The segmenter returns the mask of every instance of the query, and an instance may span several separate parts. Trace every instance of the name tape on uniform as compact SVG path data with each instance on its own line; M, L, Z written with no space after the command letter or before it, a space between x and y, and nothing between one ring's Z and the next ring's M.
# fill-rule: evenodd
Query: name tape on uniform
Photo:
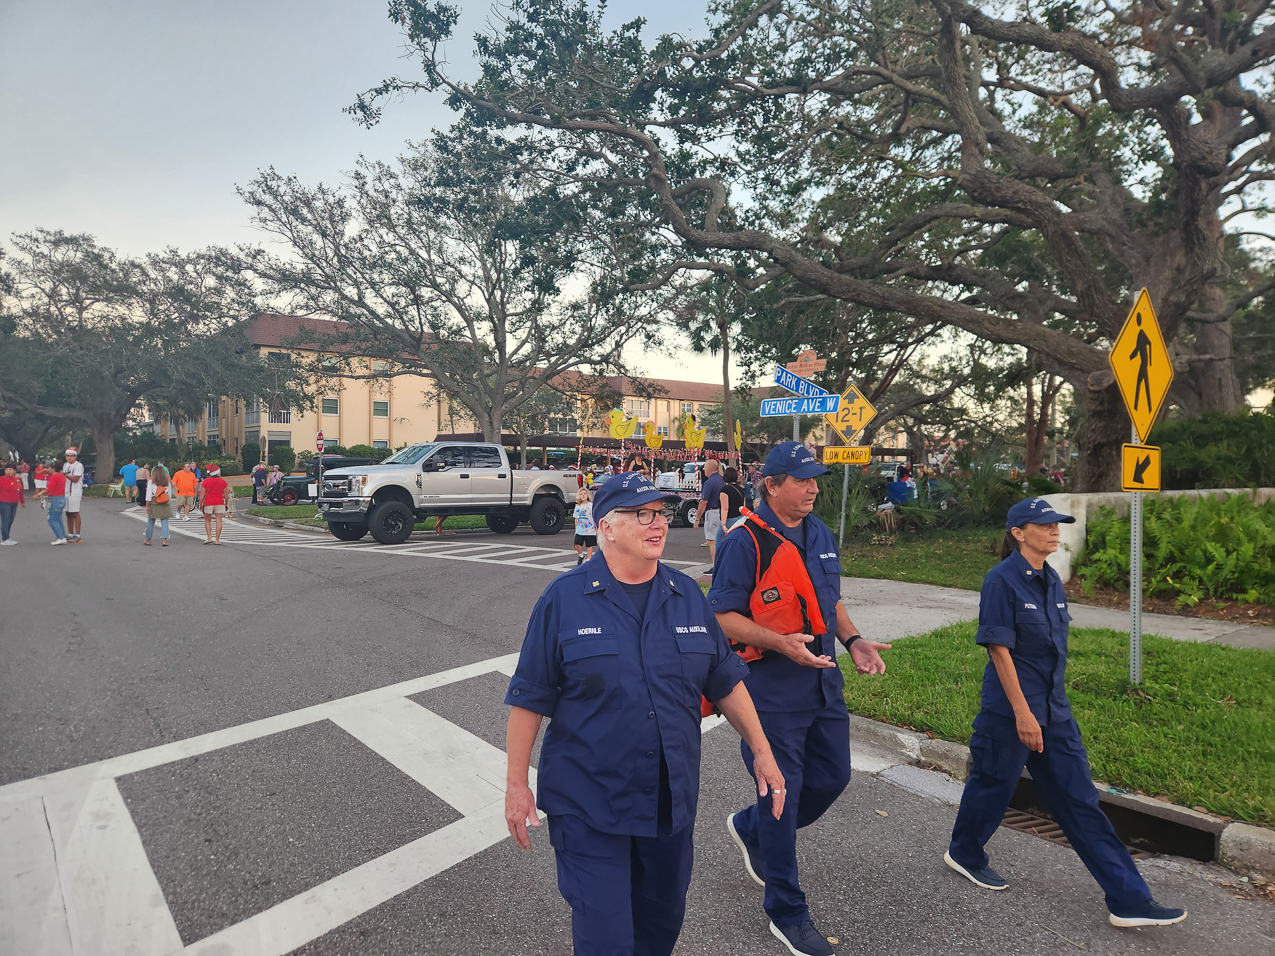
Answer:
M835 464L869 464L871 460L871 446L841 446L837 447L824 447L822 463L826 465Z

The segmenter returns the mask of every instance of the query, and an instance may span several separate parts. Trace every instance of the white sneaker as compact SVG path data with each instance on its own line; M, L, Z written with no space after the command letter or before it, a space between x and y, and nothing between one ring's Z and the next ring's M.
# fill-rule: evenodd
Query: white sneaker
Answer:
M14 539L10 538L0 542L0 546L15 546L18 542Z
M51 545L66 545L69 541L65 538L61 538L51 542Z

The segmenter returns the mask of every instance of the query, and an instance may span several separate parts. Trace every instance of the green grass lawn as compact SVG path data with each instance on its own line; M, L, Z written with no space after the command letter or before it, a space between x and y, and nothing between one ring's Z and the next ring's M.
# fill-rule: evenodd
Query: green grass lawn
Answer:
M1127 634L1106 629L1072 628L1069 647L1068 695L1086 744L1095 778L1125 789L1163 796L1182 806L1203 806L1217 814L1266 825L1275 824L1275 653L1144 636L1144 683L1136 690L1128 683ZM976 623L965 622L896 642L886 656L889 671L882 677L861 677L841 658L847 678L846 701L851 713L929 732L940 738L968 744L978 706L987 652L974 643Z
M990 548L998 546L1002 535L993 529L931 530L923 534L901 534L893 545L874 545L858 540L848 542L842 553L843 574L854 577L881 578L975 590L980 590L984 576L999 559Z

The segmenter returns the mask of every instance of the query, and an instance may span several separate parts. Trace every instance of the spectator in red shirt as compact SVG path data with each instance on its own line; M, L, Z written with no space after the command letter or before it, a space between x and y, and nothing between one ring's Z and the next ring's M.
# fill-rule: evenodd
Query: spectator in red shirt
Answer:
M227 499L229 492L229 484L221 477L219 467L215 464L210 466L208 474L200 486L198 494L198 505L203 512L207 539L205 543L219 545L223 526L223 516L228 512ZM215 541L213 534L213 524L215 518L216 528Z
M55 467L46 473L45 488L36 492L48 500L48 522L55 536L52 545L66 545L67 539L63 515L66 503L66 488L68 483L66 475Z
M17 469L11 461L4 465L4 474L0 476L0 546L12 546L18 543L9 536L19 504L25 510L25 497L23 483L17 476Z

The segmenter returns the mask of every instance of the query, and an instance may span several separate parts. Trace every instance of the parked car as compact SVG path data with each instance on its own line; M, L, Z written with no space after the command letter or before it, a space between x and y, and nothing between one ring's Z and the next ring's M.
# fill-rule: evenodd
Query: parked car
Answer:
M527 522L537 534L552 535L561 530L578 489L574 472L513 470L502 446L489 443L428 443L410 445L379 464L344 467L325 474L319 508L333 536L345 540L357 540L369 533L382 545L406 542L418 520L453 515L484 515L489 529L502 534L513 532L520 523Z
M318 459L316 456L308 465L304 475L288 475L267 490L267 497L273 504L289 506L309 501L316 501L318 497L317 481ZM336 469L376 463L376 459L364 457L332 456L323 456L324 473Z

